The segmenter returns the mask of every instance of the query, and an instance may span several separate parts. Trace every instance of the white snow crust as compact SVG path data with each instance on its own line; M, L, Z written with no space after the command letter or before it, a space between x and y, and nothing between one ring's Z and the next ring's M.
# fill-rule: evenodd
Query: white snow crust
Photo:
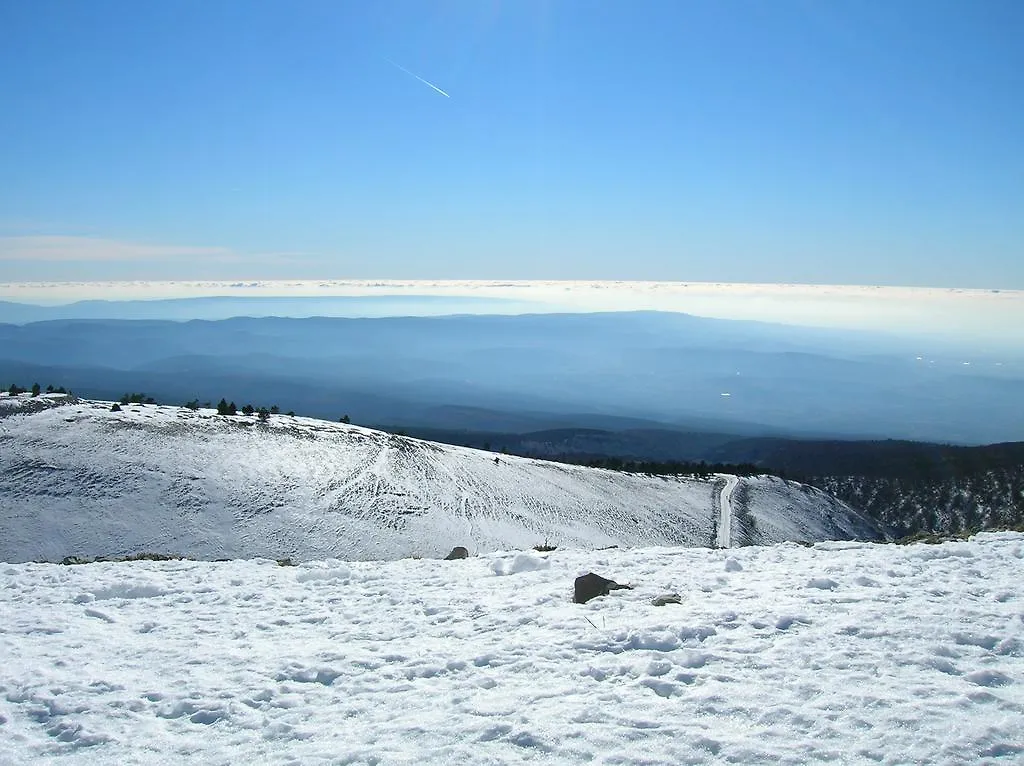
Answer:
M1020 590L1024 534L987 532L965 542L906 546L846 542L714 550L691 548L497 553L458 561L313 562L285 568L271 561L102 563L79 566L0 563L0 763L81 764L424 764L592 763L597 764L1009 763L1024 760L1024 602ZM635 586L582 605L569 603L573 578L590 570ZM671 591L683 602L655 608L650 598Z
M474 552L529 547L542 543L581 547L676 545L712 545L719 534L720 501L728 476L707 480L643 476L501 455L396 436L356 426L274 414L266 424L248 416L219 417L214 411L162 406L128 405L113 413L109 402L77 401L32 412L32 397L0 397L0 561L59 561L65 557L121 557L141 552L185 555L195 558L393 559L412 555L443 556L457 544ZM787 539L815 540L878 536L877 528L832 497L798 491L780 481L747 508L760 525L741 542L769 543Z

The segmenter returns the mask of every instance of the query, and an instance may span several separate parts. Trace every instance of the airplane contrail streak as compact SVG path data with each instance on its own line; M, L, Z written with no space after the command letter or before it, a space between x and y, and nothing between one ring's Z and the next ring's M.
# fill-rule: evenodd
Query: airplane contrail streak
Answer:
M413 77L434 90L449 99L450 95L443 90L432 83L419 76L402 66L391 60L392 59L384 59L400 70Z

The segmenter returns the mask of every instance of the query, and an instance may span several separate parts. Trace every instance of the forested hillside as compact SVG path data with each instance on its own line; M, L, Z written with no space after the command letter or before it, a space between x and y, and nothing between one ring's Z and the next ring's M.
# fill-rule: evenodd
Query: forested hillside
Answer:
M886 525L896 538L923 532L949 533L983 529L1024 528L1024 465L1009 467L983 468L947 476L872 476L819 477L812 480L815 485Z

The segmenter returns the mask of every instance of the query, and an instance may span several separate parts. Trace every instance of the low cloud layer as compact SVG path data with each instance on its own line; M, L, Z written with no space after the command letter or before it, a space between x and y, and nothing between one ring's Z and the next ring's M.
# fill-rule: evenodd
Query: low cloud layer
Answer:
M885 331L900 335L915 335L980 346L1020 347L1020 327L1024 325L1024 291L852 286L670 282L423 280L209 280L198 278L172 281L28 281L0 283L0 300L42 304L65 303L83 299L130 300L213 296L262 297L392 296L475 297L529 304L529 311L583 311L661 310L711 317L776 322L795 325ZM483 313L506 310L495 305ZM194 257L198 260L211 260L211 256Z

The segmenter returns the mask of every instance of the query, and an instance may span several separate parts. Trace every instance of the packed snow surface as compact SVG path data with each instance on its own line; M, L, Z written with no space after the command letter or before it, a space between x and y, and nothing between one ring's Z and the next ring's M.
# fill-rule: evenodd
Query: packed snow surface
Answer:
M311 562L288 568L268 561L0 565L0 763L409 764L595 763L599 764L782 763L992 763L1024 760L1024 599L1021 594L1024 534L987 532L965 542L906 546L854 543L786 544L725 550L690 548L496 553L459 561ZM589 570L635 586L581 605L569 602L574 577ZM678 592L683 603L652 606L653 596Z
M121 557L141 552L186 555L195 558L393 559L413 555L439 557L461 544L473 552L551 544L582 547L714 544L730 477L703 479L646 476L553 463L428 442L345 424L274 414L265 423L255 416L219 416L215 411L163 406L126 405L114 413L109 402L0 396L0 561L60 560L66 557ZM752 479L759 489L743 510L754 523L732 543L879 537L877 527L832 497L779 480Z
M732 523L732 508L731 501L732 495L738 483L738 477L731 475L721 475L726 481L720 492L719 502L720 506L720 516L717 530L716 543L718 547L727 548L731 546Z

